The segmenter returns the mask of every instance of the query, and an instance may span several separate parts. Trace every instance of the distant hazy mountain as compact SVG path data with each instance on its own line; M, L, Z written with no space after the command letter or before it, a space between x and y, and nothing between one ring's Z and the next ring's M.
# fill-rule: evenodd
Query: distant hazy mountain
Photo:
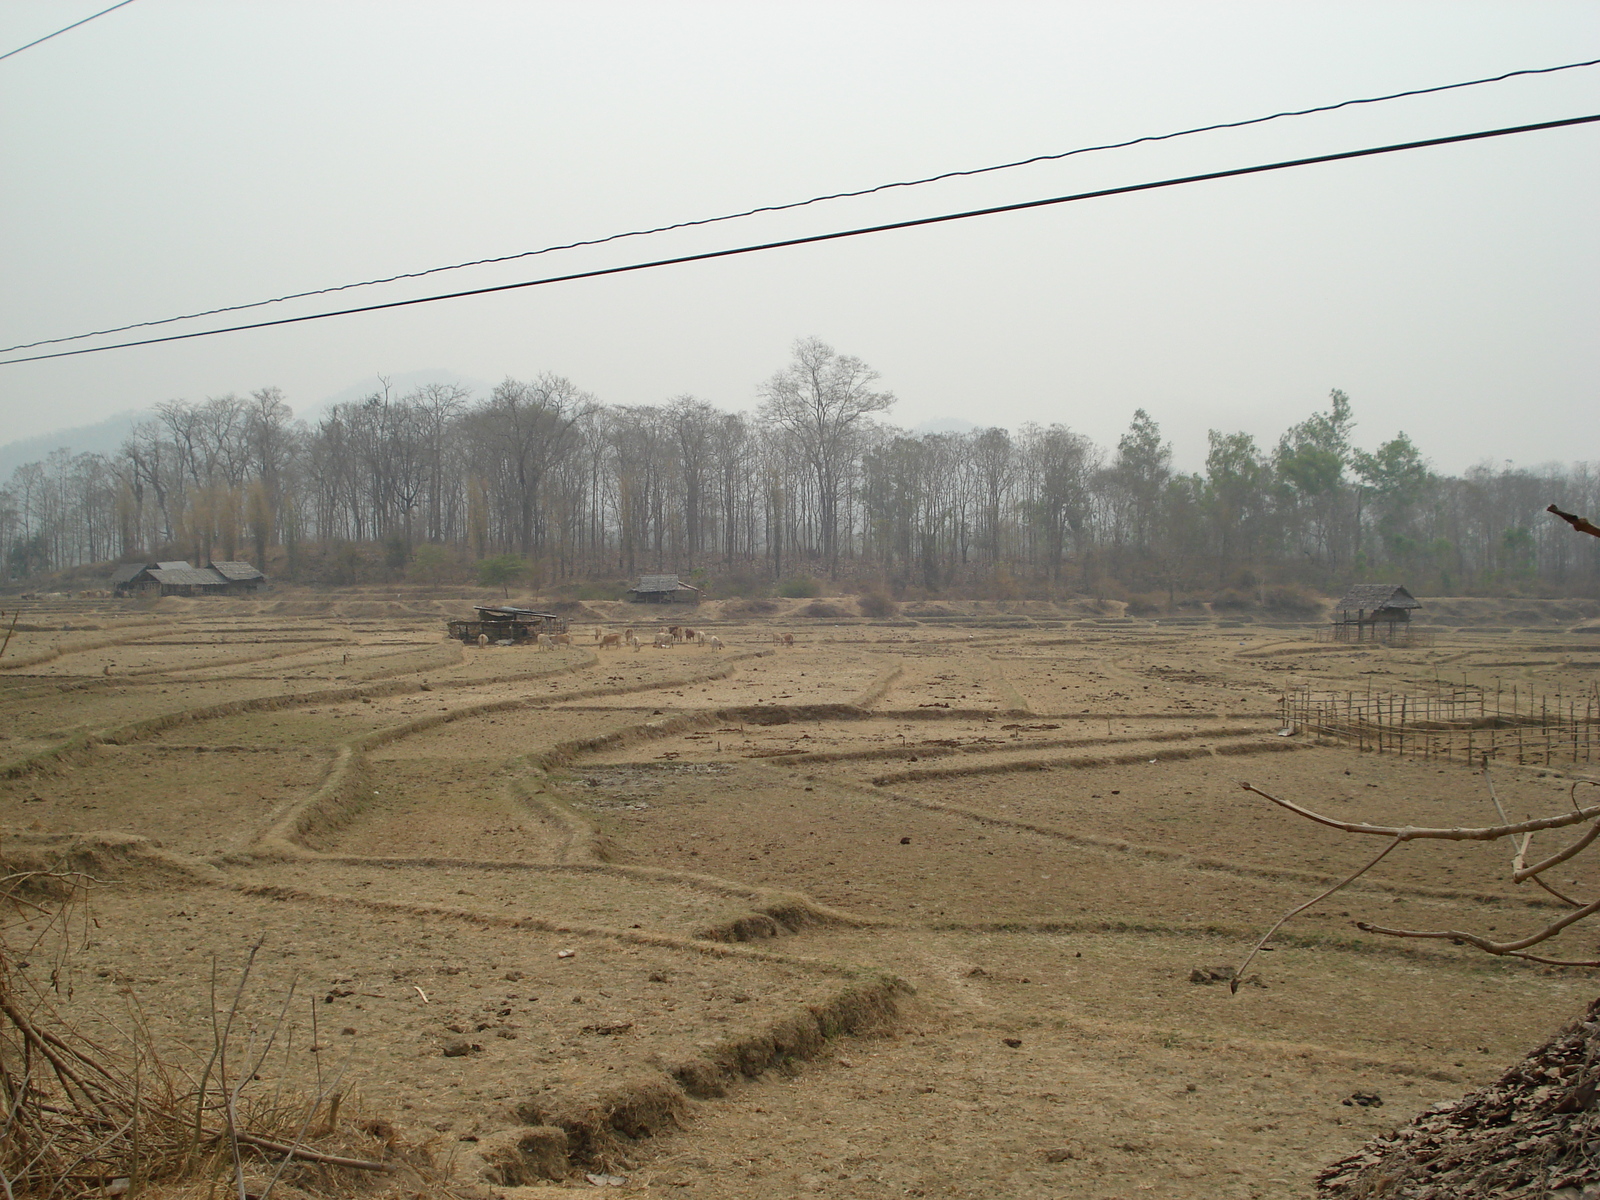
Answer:
M912 428L910 432L917 435L948 433L965 433L981 428L971 422L957 418L939 418L922 422Z
M0 484L4 483L18 466L43 459L56 450L64 447L74 454L90 452L112 453L118 450L136 423L154 418L152 411L127 410L96 423L68 428L0 445ZM491 385L446 369L436 368L396 374L388 377L391 396L398 398L419 387L434 383L457 384L470 388L476 400L485 396L493 389ZM313 424L334 404L360 400L383 389L382 381L375 375L318 401L297 403L294 397L287 399L296 417Z
M0 482L6 480L19 465L42 460L57 449L65 448L76 454L89 452L110 453L117 450L137 422L149 418L152 413L130 410L117 414L97 423L65 429L0 445Z

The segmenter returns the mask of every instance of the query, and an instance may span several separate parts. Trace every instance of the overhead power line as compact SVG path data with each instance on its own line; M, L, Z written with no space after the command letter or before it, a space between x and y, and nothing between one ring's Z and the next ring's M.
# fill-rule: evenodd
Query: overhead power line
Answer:
M511 283L213 329L1 360L0 367L4 366L219 335L393 309L724 258L1063 204L1314 165L1600 122L1600 113L1563 119L1288 160L970 210L766 242Z
M120 0L120 2L24 45L0 55L0 60L4 60L89 22L133 2L133 0Z
M1495 76L1345 101L1319 106L1090 146L976 168L953 170L925 177L885 183L858 190L828 193L802 200L757 207L718 216L683 221L493 257L488 257L366 280L293 293L260 300L0 348L0 354L148 328L355 289L376 286L481 266L492 265L563 251L796 209L830 201L863 197L890 190L912 188L959 177L971 177L1088 154L1339 110L1348 107L1372 104L1500 82L1519 76L1541 75L1600 65L1600 58L1542 68L1514 70Z

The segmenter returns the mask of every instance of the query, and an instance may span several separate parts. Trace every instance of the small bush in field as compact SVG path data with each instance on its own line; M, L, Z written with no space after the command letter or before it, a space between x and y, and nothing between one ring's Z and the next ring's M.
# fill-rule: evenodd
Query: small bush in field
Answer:
M781 582L776 589L779 596L792 599L805 598L814 598L820 596L822 591L820 582L813 578L807 577L797 577Z
M873 618L887 618L897 615L899 608L897 602L883 592L872 591L858 596L857 605L862 615Z
M1271 612L1292 616L1310 617L1320 615L1325 603L1323 597L1299 585L1280 585L1266 590L1262 605Z
M816 618L841 618L851 615L839 605L819 600L813 602L798 612L800 616Z
M1161 597L1154 593L1136 593L1128 596L1125 611L1128 616L1151 616L1159 613L1165 608Z
M1211 602L1214 611L1235 611L1244 610L1254 607L1255 601L1251 596L1244 592L1233 589L1225 589L1214 596Z

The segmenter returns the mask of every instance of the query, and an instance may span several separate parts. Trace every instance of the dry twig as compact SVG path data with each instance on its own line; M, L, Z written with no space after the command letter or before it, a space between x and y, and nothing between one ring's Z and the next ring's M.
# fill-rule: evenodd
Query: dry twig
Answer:
M1572 812L1519 822L1509 822L1486 765L1483 774L1501 823L1495 826L1442 828L1410 826L1383 826L1338 820L1277 797L1246 782L1241 787L1311 821L1348 833L1376 835L1391 839L1384 849L1347 877L1282 916L1253 947L1229 984L1234 993L1247 966L1284 923L1357 880L1400 844L1417 840L1488 841L1515 837L1511 875L1512 883L1534 882L1575 909L1524 938L1502 942L1460 930L1413 930L1392 928L1361 921L1354 922L1362 931L1394 937L1442 940L1471 945L1487 953L1550 965L1600 967L1600 960L1555 959L1527 953L1528 948L1539 944L1600 911L1600 900L1584 902L1567 897L1543 882L1542 873L1579 855L1600 838L1600 805L1580 807L1575 799L1578 786L1600 785L1586 779L1575 782L1570 790ZM1525 864L1533 833L1587 823L1589 827L1569 845L1529 866Z
M245 1157L258 1156L278 1160L262 1199L293 1162L378 1173L394 1172L396 1164L316 1148L304 1141L313 1118L343 1074L319 1093L299 1120L286 1101L246 1095L282 1033L292 990L262 1042L237 1053L232 1042L247 982L262 943L253 946L223 1020L216 1007L217 977L213 969L213 1049L196 1082L186 1081L161 1060L136 1005L125 1048L115 1049L93 1041L69 1023L51 1000L66 980L65 945L72 932L66 920L88 887L87 877L68 872L29 872L0 878L0 906L46 924L62 942L61 961L46 987L18 971L15 954L0 928L0 1200L92 1195L123 1179L128 1189L229 1169L238 1195L245 1196ZM336 1133L337 1097L317 1137ZM24 900L15 893L23 885L33 889L34 899Z

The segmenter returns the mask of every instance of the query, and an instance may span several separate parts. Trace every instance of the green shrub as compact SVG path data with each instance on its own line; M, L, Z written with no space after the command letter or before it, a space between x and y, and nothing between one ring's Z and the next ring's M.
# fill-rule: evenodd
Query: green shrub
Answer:
M509 584L524 577L529 572L529 564L517 555L511 554L503 554L483 559L478 562L476 568L479 585L486 588L501 587L505 596L509 596Z

